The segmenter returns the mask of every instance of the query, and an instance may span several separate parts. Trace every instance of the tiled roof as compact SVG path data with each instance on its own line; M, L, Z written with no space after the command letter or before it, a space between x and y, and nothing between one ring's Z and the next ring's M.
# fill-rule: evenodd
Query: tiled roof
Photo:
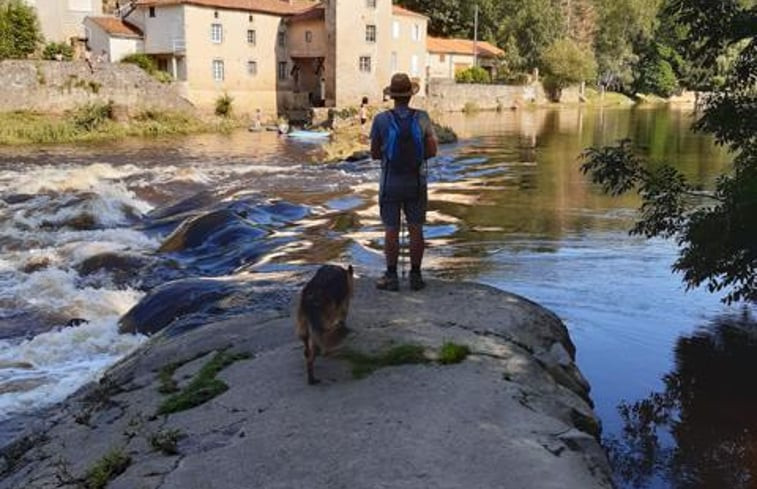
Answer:
M449 39L430 37L427 38L427 50L432 53L457 54L463 54L474 55L474 41L465 39ZM482 57L496 57L504 54L503 50L485 41L477 41L477 47L478 55Z
M157 6L165 6L185 4L215 8L247 11L273 14L278 15L291 15L300 13L314 5L314 2L307 0L292 0L291 2L287 0L137 0L138 6L148 7Z
M302 12L289 17L289 22L296 22L312 20L323 20L325 17L325 8L321 3Z
M412 16L424 18L428 17L420 13L412 11L402 7L395 5L393 5L393 9L392 13L395 15Z
M129 23L114 17L87 17L90 20L101 28L107 33L113 36L124 37L141 38L143 35L142 31L135 26Z

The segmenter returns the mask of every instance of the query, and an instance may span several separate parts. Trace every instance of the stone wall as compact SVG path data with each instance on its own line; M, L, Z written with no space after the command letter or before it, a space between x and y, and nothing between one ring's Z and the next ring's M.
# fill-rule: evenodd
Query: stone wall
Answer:
M195 107L179 95L179 88L174 84L160 83L135 65L102 63L95 66L93 73L84 61L67 62L47 61L7 61L0 61L0 112L29 111L58 114L88 103L112 101L116 106L124 107L131 114L147 109L179 111L192 111Z
M543 104L550 103L542 85L538 82L527 85L467 84L457 83L451 80L433 79L428 84L427 96L424 101L421 97L413 102L417 105L423 105L426 109L444 112L462 111L467 104L475 104L476 108L482 110L500 110L520 107L531 104ZM578 88L564 90L561 102L566 103L579 103Z

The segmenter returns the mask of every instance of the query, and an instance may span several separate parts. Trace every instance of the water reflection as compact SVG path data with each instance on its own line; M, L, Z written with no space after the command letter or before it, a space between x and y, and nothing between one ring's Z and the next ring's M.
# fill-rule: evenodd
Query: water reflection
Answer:
M621 483L634 488L654 487L666 479L673 488L714 488L745 489L757 486L757 376L757 319L746 311L740 316L720 316L694 335L681 337L675 346L675 368L663 377L664 389L637 401L620 403L619 409L624 425L621 436L608 439L610 456Z

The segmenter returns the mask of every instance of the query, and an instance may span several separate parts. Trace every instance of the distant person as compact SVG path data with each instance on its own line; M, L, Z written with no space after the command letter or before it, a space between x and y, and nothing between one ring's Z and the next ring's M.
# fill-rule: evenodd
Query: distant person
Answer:
M320 93L319 95L321 106L325 106L326 92L326 79L325 77L321 77L319 84Z
M393 76L389 87L384 89L384 94L394 99L394 108L375 116L371 131L371 156L381 160L381 178L379 188L379 203L381 219L385 229L384 251L386 262L386 271L376 284L378 289L396 291L400 289L397 268L399 252L399 236L403 211L410 236L410 289L419 290L425 287L421 271L424 248L423 226L426 217L427 199L426 159L435 156L437 152L437 141L429 115L424 111L409 108L410 98L419 91L419 85L402 72Z
M89 47L86 47L83 54L84 60L89 68L91 73L93 74L94 72L94 68L92 62L92 55L91 51Z
M258 108L256 111L252 124L249 129L250 131L254 132L258 132L262 131L263 127L262 122L262 117L261 110Z
M368 119L368 97L363 97L359 110L359 116L361 127L367 123Z

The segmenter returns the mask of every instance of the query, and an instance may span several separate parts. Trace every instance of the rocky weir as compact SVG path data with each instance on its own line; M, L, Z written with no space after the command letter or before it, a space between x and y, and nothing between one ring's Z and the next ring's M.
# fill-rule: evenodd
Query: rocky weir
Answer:
M34 422L26 436L3 449L0 461L0 489L71 487L221 489L292 487L493 488L612 488L608 463L598 440L601 428L592 408L588 384L575 365L575 349L563 324L555 314L524 298L479 284L432 280L424 291L379 292L368 278L359 278L348 320L350 331L339 350L316 360L316 375L323 381L314 387L306 384L302 346L296 338L290 309L260 307L245 315L184 330L162 329L137 350L110 369L98 383L87 386ZM149 317L134 313L121 325L124 330L145 331Z

